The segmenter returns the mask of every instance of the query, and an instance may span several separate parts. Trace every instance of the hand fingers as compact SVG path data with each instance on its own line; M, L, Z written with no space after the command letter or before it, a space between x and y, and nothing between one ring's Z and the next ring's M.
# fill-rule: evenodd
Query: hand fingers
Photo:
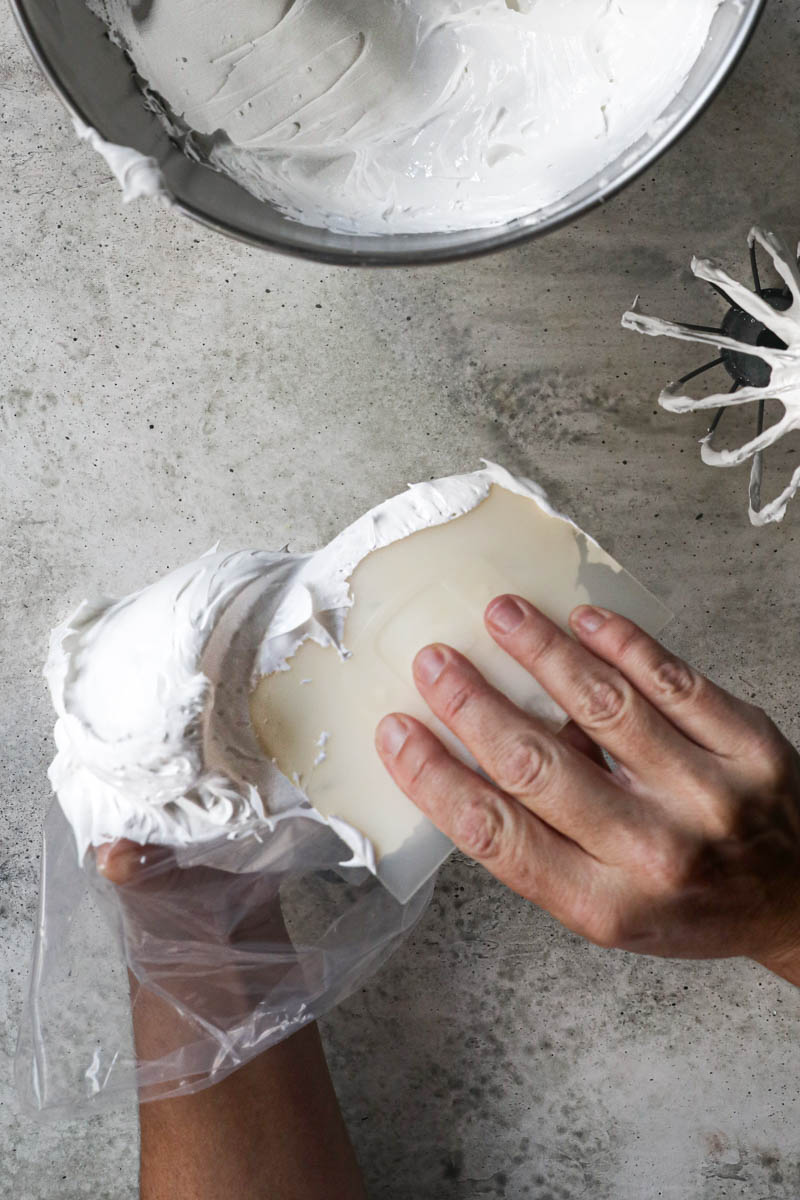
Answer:
M766 743L778 741L777 730L761 711L729 694L664 649L660 644L627 619L607 611L583 606L572 614L571 625L577 637L595 655L618 668L634 687L678 729L700 746L724 757L745 758L763 751Z
M452 730L498 787L512 796L555 829L606 861L612 861L642 820L641 802L614 782L609 773L564 742L551 735L485 681L468 660L451 648L437 645L421 650L414 662L414 677L419 691L433 712Z
M231 874L205 865L179 867L172 849L158 845L140 845L127 838L96 847L95 859L98 872L120 889L129 936L137 928L147 930L148 936L177 942L192 940L201 943L228 942L233 945L251 942L272 943L280 947L290 942L283 918L275 876L260 872Z
M558 738L586 757L603 770L609 770L608 765L599 746L573 721L569 721L559 733Z
M142 846L128 839L120 839L112 843L107 843L96 848L95 855L96 866L100 874L119 887L131 885L140 886L152 879L154 871L160 875L166 863L173 856L167 848L154 845Z
M566 924L572 920L576 907L584 904L589 910L591 893L598 885L601 866L581 848L453 758L426 727L409 716L396 714L383 719L376 733L376 747L397 785L462 851L485 866L492 874L520 894L547 909Z
M656 792L674 792L677 777L703 780L713 765L701 749L691 744L622 674L571 637L529 603L517 597L500 597L487 608L486 625L496 641L533 675L590 738L601 745L639 781Z

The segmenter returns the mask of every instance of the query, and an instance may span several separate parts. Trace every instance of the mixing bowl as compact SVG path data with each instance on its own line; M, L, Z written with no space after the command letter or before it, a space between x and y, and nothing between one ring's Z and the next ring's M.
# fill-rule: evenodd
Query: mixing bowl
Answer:
M83 0L10 0L30 50L67 108L111 142L129 146L158 159L177 211L223 233L261 247L332 263L348 265L413 265L459 259L505 247L542 234L577 218L621 189L656 160L688 128L719 89L750 38L767 0L725 0L716 14L709 39L682 90L650 132L607 167L554 204L500 226L459 232L365 236L334 233L294 221L269 204L258 200L226 176L186 157L170 140L159 120L145 105L124 52L110 41L101 22L90 13Z

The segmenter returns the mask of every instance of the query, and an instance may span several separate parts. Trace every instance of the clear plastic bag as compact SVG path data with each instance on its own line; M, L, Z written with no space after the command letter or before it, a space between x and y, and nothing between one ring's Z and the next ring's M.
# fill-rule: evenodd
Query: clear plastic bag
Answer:
M55 801L45 825L40 902L31 979L17 1050L17 1083L23 1105L35 1115L62 1117L89 1115L137 1089L141 1102L204 1089L335 1006L380 967L425 911L433 889L433 879L401 906L367 870L340 867L344 846L330 828L299 816L277 824L274 831L178 849L118 847L127 882L111 883L99 873L92 850L80 866L72 829ZM145 1033L137 1026L135 1006L146 1003L150 1015Z

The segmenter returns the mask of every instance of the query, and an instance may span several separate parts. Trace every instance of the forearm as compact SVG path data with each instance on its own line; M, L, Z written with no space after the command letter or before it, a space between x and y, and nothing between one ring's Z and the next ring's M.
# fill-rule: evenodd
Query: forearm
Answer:
M366 1195L357 1162L338 1104L315 1023L268 1050L212 1087L186 1096L143 1103L140 1107L142 1200L320 1200L363 1200ZM170 1008L153 994L139 991L134 1008L134 1027L138 1054L147 1057L164 1042Z

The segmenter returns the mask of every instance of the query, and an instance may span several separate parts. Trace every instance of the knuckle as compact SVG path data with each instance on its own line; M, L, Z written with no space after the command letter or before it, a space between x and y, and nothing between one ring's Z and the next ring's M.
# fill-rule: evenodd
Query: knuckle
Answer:
M596 918L585 935L586 939L603 949L613 949L618 948L623 940L617 919L613 915L606 918Z
M592 935L596 928L598 915L595 905L586 892L572 896L570 905L564 918L564 922L572 932L588 941L595 940Z
M717 787L702 784L691 789L693 808L697 815L705 839L718 842L737 837L742 827L742 797L726 782Z
M631 690L623 684L600 678L596 678L590 681L583 689L578 700L580 714L579 723L592 728L608 727L618 725L626 719L631 706Z
M731 755L750 780L767 789L778 789L797 779L800 762L797 752L764 709L741 701L740 717L743 718Z
M506 823L502 806L497 797L488 792L465 800L457 809L454 820L453 833L453 840L465 853L474 858L484 860L498 860L505 851L505 833Z
M477 695L477 690L473 684L465 680L458 680L451 688L442 703L442 718L449 724L456 721L466 708L470 705Z
M405 789L415 794L427 789L430 785L435 768L435 756L431 753L430 748L420 744L414 740L412 735L401 752L401 766Z
M644 941L649 936L646 926L643 930L641 920L634 913L622 912L613 912L602 922L596 936L591 939L602 948L611 949L640 950Z
M516 738L499 756L499 764L497 783L506 791L517 793L526 793L541 789L548 776L552 773L553 759L552 751L538 739L529 736L522 739Z
M594 908L590 911L579 910L571 926L575 932L586 940L604 949L612 949L618 947L624 938L619 915L613 906L605 908Z
M721 763L712 761L697 767L685 777L682 791L691 802L696 821L695 828L706 845L721 843L738 838L744 828L743 820L746 816L746 789L742 789L741 782L730 776ZM699 861L696 856L699 847L693 842L688 845L678 837L673 837L673 854L684 882L698 869Z
M671 894L686 884L690 873L687 855L684 849L675 838L667 834L660 834L641 841L637 853L637 869L649 891Z
M537 629L536 638L530 638L527 648L527 657L534 661L544 658L554 650L560 641L560 631L555 627L548 626L541 629Z
M797 753L767 717L766 727L762 733L756 734L748 756L755 765L755 771L761 786L771 791L779 791L796 778L798 765Z
M704 684L703 678L686 664L676 659L669 659L660 663L653 672L653 679L661 699L669 703L682 703L699 700Z
M613 641L613 650L616 657L622 659L630 656L631 651L635 651L638 647L643 635L637 626L626 620L620 619Z
M727 775L724 765L715 759L697 761L684 769L681 786L691 799L695 810L702 811L724 807L729 801L732 794L733 785Z
M728 795L724 799L718 798L709 803L703 815L703 830L707 851L714 847L746 844L763 818L764 808L761 804L757 809L750 803L746 794Z

